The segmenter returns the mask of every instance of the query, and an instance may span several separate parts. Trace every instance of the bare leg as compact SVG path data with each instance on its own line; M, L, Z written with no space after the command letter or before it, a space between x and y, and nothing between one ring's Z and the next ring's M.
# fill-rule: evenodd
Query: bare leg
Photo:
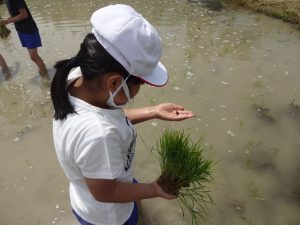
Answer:
M0 54L0 66L2 69L2 71L4 75L6 80L8 80L11 76L9 69L3 56Z
M8 71L8 67L4 58L0 53L0 67L1 67L3 72L6 71Z
M38 67L39 68L39 72L41 76L44 79L48 79L49 81L49 76L45 66L44 62L40 56L38 55L37 48L33 48L35 49L28 49L29 54L32 61L35 62L35 63Z

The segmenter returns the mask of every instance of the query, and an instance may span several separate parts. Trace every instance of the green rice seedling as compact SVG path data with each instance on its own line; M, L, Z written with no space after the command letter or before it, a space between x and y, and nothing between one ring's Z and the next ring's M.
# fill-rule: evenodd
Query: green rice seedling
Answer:
M3 39L7 39L9 35L11 32L6 26L0 26L0 37Z
M7 39L9 35L11 32L6 26L2 25L1 27L0 25L0 37L3 39ZM1 15L0 18L1 20Z
M163 133L160 139L158 139L156 152L160 163L161 171L161 175L158 180L158 183L165 192L177 195L178 202L182 210L183 215L184 217L184 208L191 214L192 224L202 224L207 223L208 210L207 203L211 204L213 201L211 197L210 191L206 185L212 181L212 171L213 161L204 158L203 136L201 136L197 142L193 143L189 135L182 130L176 130L167 129Z

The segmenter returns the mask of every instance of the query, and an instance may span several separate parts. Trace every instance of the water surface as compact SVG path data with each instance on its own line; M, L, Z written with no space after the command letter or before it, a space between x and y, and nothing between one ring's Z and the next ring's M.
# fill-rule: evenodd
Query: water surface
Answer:
M196 140L204 132L207 149L207 156L217 161L214 172L215 180L211 187L215 203L211 208L210 222L217 225L259 225L263 224L282 225L297 225L300 220L300 162L300 109L300 72L300 33L281 21L243 10L224 10L214 11L197 2L172 1L125 1L146 17L159 31L163 44L163 55L162 60L169 72L170 78L168 85L162 88L143 87L131 107L139 107L164 102L178 103L195 112L197 117L183 122L173 123L154 120L137 125L140 137L137 147L135 163L137 179L141 182L151 182L159 176L160 171L156 160L148 149L155 144L155 135L160 134L164 127L183 128ZM12 34L8 40L0 42L1 52L12 69L14 77L7 82L0 75L0 128L1 156L0 171L1 225L50 224L77 224L70 211L68 193L68 183L57 162L52 143L51 119L53 114L48 87L41 84L35 66L30 62L25 49L21 48L13 26L9 24ZM95 9L117 1L68 0L62 1L28 0L27 2L38 25L44 46L38 50L46 63L51 75L54 71L51 66L58 60L71 57L76 53L83 38L91 30L89 18ZM191 225L188 216L183 218L176 202L159 199L143 200L143 225L170 225L174 224ZM5 8L1 7L0 14L6 16Z

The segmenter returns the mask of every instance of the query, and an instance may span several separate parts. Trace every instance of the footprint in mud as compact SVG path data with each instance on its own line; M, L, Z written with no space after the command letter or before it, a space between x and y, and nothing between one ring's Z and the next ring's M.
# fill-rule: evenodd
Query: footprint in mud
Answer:
M240 201L236 200L232 200L232 202L230 203L233 209L241 215L244 215L246 210L245 208L245 204Z
M298 200L300 204L300 184L299 184L295 187L295 191L294 189L293 193Z
M294 201L296 201L299 205L300 207L300 167L297 168L288 174L287 174L277 183L281 185L280 191L281 189L281 194L287 199Z
M220 0L188 0L189 1L187 2L196 3L200 2L202 5L210 10L215 11L221 11L223 7L223 6Z
M276 121L273 115L271 115L270 110L268 107L262 105L254 104L252 106L256 112L257 117L261 118L264 121L271 124L275 123Z
M294 117L300 118L300 105L296 104L294 99L289 105L290 107L289 106L289 111L290 115L292 115Z
M55 74L56 70L52 67L51 68L47 68L48 73L50 80L52 80Z
M4 75L3 78L5 79L1 79L1 82L5 80L5 81L9 81L10 80L14 77L15 77L18 72L19 72L20 68L20 62L16 62L15 61L14 66L9 66L8 69L9 67L9 71L6 73L2 75Z
M50 87L51 81L47 79L43 79L39 74L37 75L34 76L34 77L27 79L30 81L28 82L36 86L40 86L43 85L45 87Z
M20 62L15 62L14 66L11 68L10 69L12 75L16 75L20 70Z
M255 111L256 112L256 116L261 120L269 124L275 124L277 121L278 123L278 118L276 119L274 115L271 113L270 109L266 106L257 104L253 104L252 107ZM289 117L295 119L300 120L300 105L295 103L297 102L294 100L292 100L292 102L288 104L288 108L285 107L282 112L285 116L286 115L288 114Z
M260 173L263 172L274 172L278 173L277 168L275 162L275 157L272 149L262 150L263 149L255 151L251 154L249 154L249 156L247 160L246 159L246 164L248 168L256 171Z
M265 172L277 174L278 173L278 169L276 165L276 161L278 157L278 155L277 155L280 151L280 149L276 148L270 148L265 146L261 143L253 142L255 141L251 141L240 151L235 153L234 161L239 163L243 163L246 168L250 170L255 171L259 173L263 173Z

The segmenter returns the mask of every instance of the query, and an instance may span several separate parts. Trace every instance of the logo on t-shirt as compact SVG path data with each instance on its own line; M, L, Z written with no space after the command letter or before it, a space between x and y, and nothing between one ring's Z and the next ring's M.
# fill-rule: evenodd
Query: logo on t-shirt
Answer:
M131 166L135 151L135 144L137 135L133 127L129 125L128 120L126 117L127 124L131 127L132 132L133 136L132 134L132 140L129 146L127 156L127 161L125 167L125 168L126 173Z

